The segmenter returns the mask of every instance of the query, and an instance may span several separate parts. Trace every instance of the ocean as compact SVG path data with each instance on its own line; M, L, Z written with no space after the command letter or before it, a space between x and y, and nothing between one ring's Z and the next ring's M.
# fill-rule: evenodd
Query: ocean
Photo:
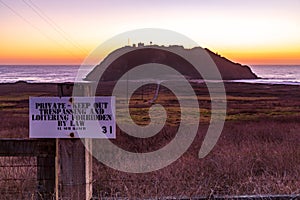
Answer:
M90 66L86 66L82 67L80 73L78 73L80 66L78 65L0 65L0 83L13 83L19 81L25 81L31 83L54 83L71 82L75 81L77 75L80 74L82 78L94 67ZM231 82L261 83L270 84L279 84L296 85L300 85L300 65L254 65L250 66L251 70L261 79L243 80L234 80Z
M234 82L258 83L273 84L277 84L296 85L300 85L300 65L253 65L255 66L250 66L251 70L261 79L249 80L234 80Z
M79 71L80 65L0 65L0 83L12 83L20 81L25 81L29 83L54 83L71 82L75 81L76 78ZM84 66L82 69L80 74L86 75L93 67L89 66Z

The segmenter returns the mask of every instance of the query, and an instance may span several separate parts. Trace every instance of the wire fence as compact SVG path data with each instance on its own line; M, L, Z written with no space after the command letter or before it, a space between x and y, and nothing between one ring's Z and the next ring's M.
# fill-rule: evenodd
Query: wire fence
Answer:
M267 194L245 195L229 196L230 192L230 188L226 188L216 185L210 188L210 192L204 192L205 194L201 195L199 190L203 189L204 185L198 185L198 188L195 188L196 182L201 182L204 180L196 180L198 179L188 180L176 179L176 177L170 179L150 178L146 180L139 179L141 180L127 178L123 177L124 178L98 179L93 181L94 193L93 191L94 200L103 199L131 199L133 198L142 199L169 199L242 199L263 200L268 199L272 200L283 199L300 199L300 194L278 195ZM39 197L39 182L37 178L38 165L37 158L28 156L23 157L13 156L15 157L8 156L10 157L0 157L0 199L44 199ZM254 187L248 184L249 193L253 193ZM195 194L188 195L182 191L186 189ZM267 179L266 183L260 182L261 185L267 185ZM98 173L96 170L94 173Z
M43 140L9 139L1 139L0 142L0 199L54 199L54 185L55 181L54 177L55 169L55 140Z
M220 175L214 176L215 171L211 171L210 175L196 172L190 173L176 167L163 169L166 171L160 171L147 174L132 174L120 172L109 168L100 163L95 161L93 164L93 195L94 199L242 199L300 199L300 180L284 175L283 178L268 176L265 172L263 176L253 177L254 176L244 177L244 181L239 180L233 181L229 177ZM5 199L55 199L54 192L47 195L43 194L44 191L49 191L47 187L54 187L55 177L51 175L53 172L53 157L51 162L47 162L47 154L54 156L55 148L53 142L46 140L0 140L0 200ZM189 169L197 169L198 164L193 165L189 163ZM50 182L50 186L45 183ZM228 196L229 194L237 196Z
M35 198L38 193L37 187L38 183L37 178L37 162L36 157L0 157L0 199L30 199Z

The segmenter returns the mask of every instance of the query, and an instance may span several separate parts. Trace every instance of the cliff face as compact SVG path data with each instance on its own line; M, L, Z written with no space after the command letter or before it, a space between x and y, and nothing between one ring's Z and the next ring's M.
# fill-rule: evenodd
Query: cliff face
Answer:
M191 64L181 57L170 51L167 51L175 48L185 54L195 54L196 49L184 49L183 47L175 46L177 47L150 48L123 47L115 51L110 54L98 65L87 75L86 80L94 81L98 79L99 74L102 74L101 80L106 81L113 80L117 80L127 71L137 66L148 63L158 63L173 67L175 69L188 78L197 79L202 79L201 75L197 71ZM218 68L223 80L251 79L257 78L257 76L252 72L248 66L244 66L238 63L234 63L231 61L218 55L207 49L205 49L208 54L212 59ZM103 70L105 65L108 65L106 70ZM217 79L212 77L211 79Z
M235 63L231 61L226 58L220 56L214 53L208 49L205 49L209 54L217 66L220 72L223 79L224 80L229 80L248 79L257 79L258 77L251 71L250 67L244 65L238 64L240 63Z

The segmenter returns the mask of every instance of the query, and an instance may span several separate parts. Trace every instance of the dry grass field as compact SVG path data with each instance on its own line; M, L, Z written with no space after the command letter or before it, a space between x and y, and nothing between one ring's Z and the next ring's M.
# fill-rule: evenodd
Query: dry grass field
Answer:
M157 198L164 197L188 197L216 195L287 194L300 194L300 188L300 111L300 93L299 86L270 85L256 84L226 83L227 101L227 115L224 128L216 146L205 158L199 159L198 154L210 120L210 101L205 86L193 84L199 101L201 117L200 122L196 122L191 119L191 123L200 123L198 133L193 143L185 154L174 163L160 170L142 174L134 174L121 172L107 167L95 159L93 163L93 189L95 197ZM22 83L0 85L0 138L28 138L28 96L55 96L57 88L52 84L31 86ZM180 121L180 114L177 101L172 93L162 88L156 103L162 103L166 108L169 117L163 130L155 136L147 139L134 138L118 130L117 137L113 142L124 149L134 152L147 152L157 150L165 145L174 138ZM29 175L24 176L25 170L21 167L5 167L8 158L1 157L0 162L0 189L1 199L10 199L5 197L11 188L16 189L19 194L28 192L23 198L28 198L28 193L34 192L34 188L29 186L36 172L28 167ZM133 96L130 103L132 117L138 125L143 125L149 124L149 117L147 113L149 106L147 102L155 92L150 84L148 89L144 87L142 97L139 89ZM14 165L28 164L28 160L13 161ZM99 94L106 94L105 87L98 89ZM10 181L16 179L25 180L21 181ZM30 163L34 165L34 160Z

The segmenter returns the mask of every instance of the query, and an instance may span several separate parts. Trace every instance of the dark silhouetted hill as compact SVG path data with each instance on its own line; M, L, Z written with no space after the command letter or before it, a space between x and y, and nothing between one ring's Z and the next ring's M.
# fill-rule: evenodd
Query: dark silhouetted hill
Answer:
M119 80L123 74L127 71L135 67L143 64L152 63L158 63L173 67L175 69L188 78L193 79L202 79L201 75L198 72L189 62L180 56L167 50L176 49L177 51L181 51L186 54L193 54L197 60L197 55L195 55L199 49L199 47L191 49L185 49L180 46L173 46L167 47L157 48L158 46L154 45L152 46L144 46L147 48L135 47L131 47L129 46L118 49L111 53L98 65L87 75L86 80L93 81L98 79L101 74L101 81L110 81ZM223 80L252 79L256 79L257 77L251 70L248 66L245 66L231 61L214 53L208 49L205 50L215 63L219 70ZM209 79L217 79L219 78L213 77L209 77ZM105 66L108 68L104 71ZM206 65L201 67L207 67Z
M224 57L222 57L206 48L205 49L209 54L217 66L220 72L223 79L226 80L248 79L254 79L258 78L251 70L249 66L238 64L240 63L235 63L231 61Z

